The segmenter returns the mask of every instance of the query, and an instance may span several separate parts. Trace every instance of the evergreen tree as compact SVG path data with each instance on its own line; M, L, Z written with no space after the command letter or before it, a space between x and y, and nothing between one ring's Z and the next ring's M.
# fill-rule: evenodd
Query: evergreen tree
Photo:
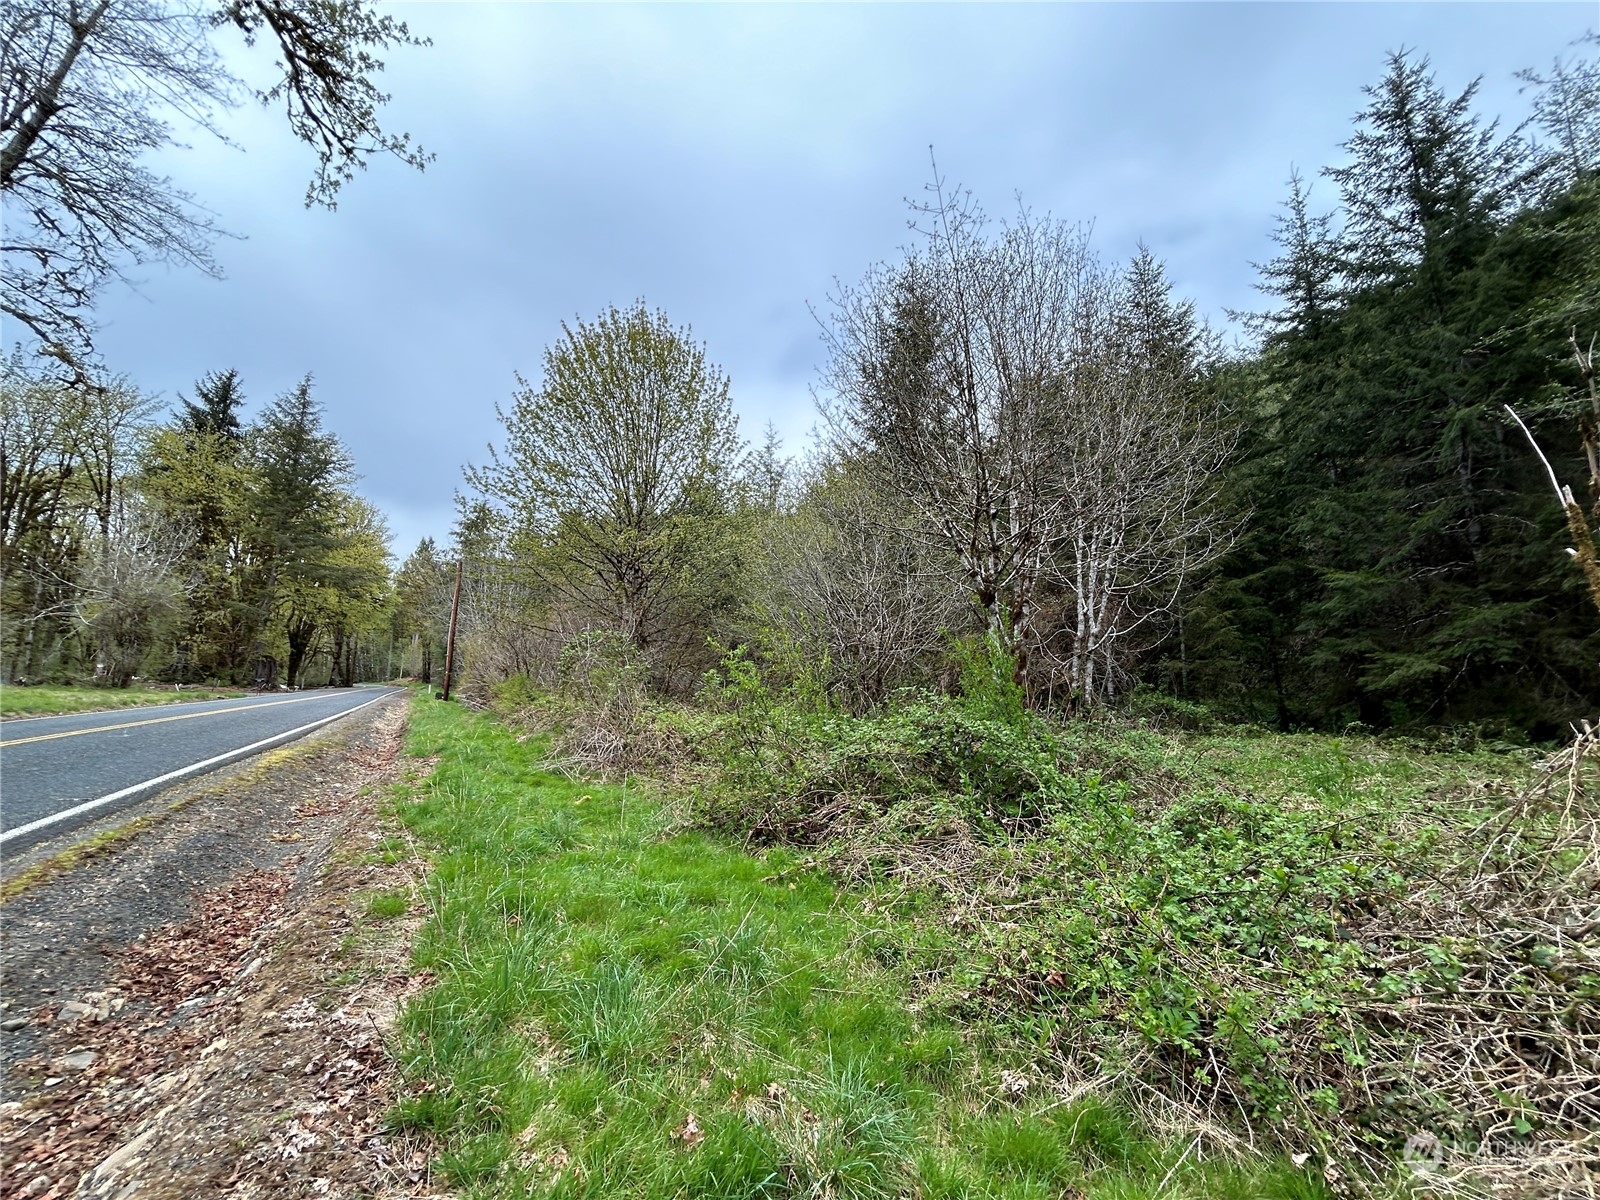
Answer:
M245 399L236 370L231 368L225 371L208 373L195 383L195 401L185 400L181 424L188 432L219 436L236 443L242 438L243 429L239 417Z
M447 632L445 614L449 601L447 590L451 575L451 565L440 557L432 538L424 537L402 566L395 577L395 631L408 647L404 656L405 669L414 672L423 684L432 682L435 663L442 665L444 639Z
M1566 60L1557 59L1548 75L1542 75L1530 69L1518 73L1518 78L1535 90L1534 119L1547 140L1542 148L1557 188L1573 186L1600 171L1600 53L1600 35L1591 33L1576 43L1587 50Z
M327 585L333 576L329 558L339 543L337 523L341 501L354 476L350 457L336 436L323 428L321 407L312 396L309 375L265 410L250 436L253 482L249 539L252 560L248 593L253 601L253 645L259 682L271 682L276 674L276 657L267 653L272 617L281 600L295 598L288 611L286 681L293 684L310 645L311 628L304 599L307 590Z
M1570 605L1570 586L1554 577L1559 525L1524 447L1510 438L1501 405L1550 390L1556 379L1554 345L1530 320L1568 275L1548 259L1554 242L1522 232L1541 223L1543 160L1517 136L1504 137L1472 112L1475 85L1454 98L1442 92L1423 61L1398 53L1357 119L1348 164L1326 172L1340 187L1338 220L1313 215L1298 178L1276 232L1282 253L1263 269L1263 288L1281 302L1278 310L1255 320L1261 351L1239 374L1246 384L1251 428L1232 480L1237 502L1256 511L1256 526L1233 555L1211 609L1240 646L1249 686L1282 723L1409 722L1498 719L1523 728L1547 728L1567 712L1594 672ZM1561 226L1579 242L1582 220Z

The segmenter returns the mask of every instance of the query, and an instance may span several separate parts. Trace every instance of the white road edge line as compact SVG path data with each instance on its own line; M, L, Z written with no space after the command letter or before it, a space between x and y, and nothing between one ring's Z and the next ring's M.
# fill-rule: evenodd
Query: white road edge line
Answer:
M257 742L178 769L4 832L0 834L0 845L17 838L129 797L143 791L156 789L166 784L249 755L282 742L286 742L328 723L350 715L389 696L376 697L357 706Z

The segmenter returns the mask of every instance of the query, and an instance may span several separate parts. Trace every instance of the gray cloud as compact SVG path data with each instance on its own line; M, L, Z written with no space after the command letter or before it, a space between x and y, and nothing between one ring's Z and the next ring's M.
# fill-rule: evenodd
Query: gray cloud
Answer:
M1102 253L1123 257L1142 239L1167 261L1176 284L1212 316L1256 303L1250 262L1270 256L1269 228L1292 163L1308 174L1334 159L1386 51L1406 44L1428 52L1449 88L1483 74L1485 111L1521 112L1512 71L1545 63L1595 21L1593 4L1510 5L577 6L404 4L401 14L436 46L394 56L384 86L395 94L389 121L440 154L425 176L380 162L350 185L334 215L298 206L311 162L270 113L241 108L226 123L244 153L201 139L160 163L247 239L218 247L228 280L160 270L104 301L102 347L112 365L170 398L208 368L238 367L254 402L264 401L312 370L332 425L354 449L367 494L391 515L401 556L425 533L445 536L460 466L497 435L492 406L510 395L516 369L533 378L561 322L642 296L693 329L730 373L748 437L772 419L795 449L814 422L808 387L822 353L808 304L824 307L834 277L852 279L909 241L903 197L920 193L933 144L942 170L1004 216L1018 191L1032 208L1092 223Z

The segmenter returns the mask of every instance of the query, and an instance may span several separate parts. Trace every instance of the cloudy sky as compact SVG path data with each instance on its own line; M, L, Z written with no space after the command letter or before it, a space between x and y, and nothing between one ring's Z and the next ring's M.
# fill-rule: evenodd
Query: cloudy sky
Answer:
M157 163L241 237L218 245L226 280L155 268L103 300L101 347L109 364L171 402L207 369L239 368L253 409L311 371L331 426L353 450L367 495L389 515L400 557L424 534L446 539L463 462L482 461L518 369L533 379L561 324L641 297L693 331L728 373L747 437L774 421L791 451L803 449L814 419L810 390L822 355L816 322L835 278L852 280L908 243L905 202L930 178L930 145L942 172L1003 214L1019 192L1032 209L1092 224L1100 253L1122 258L1142 240L1166 261L1178 289L1214 318L1257 303L1250 263L1270 257L1269 229L1292 166L1307 174L1338 160L1364 86L1381 76L1386 51L1411 46L1426 54L1450 90L1483 76L1481 111L1516 120L1527 110L1513 72L1546 65L1600 19L1600 4L1564 4L668 5L404 4L391 6L434 46L392 54L383 86L394 95L385 128L409 131L439 158L423 175L380 161L347 188L336 214L300 207L312 161L271 112L242 107L223 122L237 149L198 136Z

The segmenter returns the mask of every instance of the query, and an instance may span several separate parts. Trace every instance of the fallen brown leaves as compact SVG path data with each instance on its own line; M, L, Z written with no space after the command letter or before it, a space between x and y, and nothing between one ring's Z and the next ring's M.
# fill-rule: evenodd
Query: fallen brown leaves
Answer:
M198 898L194 918L181 925L155 931L123 950L119 985L127 994L145 997L166 1008L204 996L246 965L241 956L253 943L260 929L279 915L293 878L284 871L250 871Z
M278 915L292 879L282 871L252 871L197 897L193 918L181 924L157 929L122 950L117 978L111 987L38 1014L37 1021L58 1026L55 1040L75 1043L58 1056L21 1062L19 1070L44 1078L44 1091L28 1105L6 1113L4 1179L0 1194L49 1198L70 1194L89 1167L104 1157L116 1134L162 1093L143 1095L128 1083L168 1073L196 1055L202 1059L215 1050L201 1025L170 1027L169 1018L180 1008L192 1007L249 967L243 956L266 924ZM107 1022L132 999L142 1000L135 1020ZM14 1140L28 1143L14 1156L8 1148ZM72 1064L76 1055L93 1055L82 1067Z
M673 1135L677 1139L681 1140L685 1146L691 1148L704 1140L704 1134L694 1114L689 1112L684 1123Z

